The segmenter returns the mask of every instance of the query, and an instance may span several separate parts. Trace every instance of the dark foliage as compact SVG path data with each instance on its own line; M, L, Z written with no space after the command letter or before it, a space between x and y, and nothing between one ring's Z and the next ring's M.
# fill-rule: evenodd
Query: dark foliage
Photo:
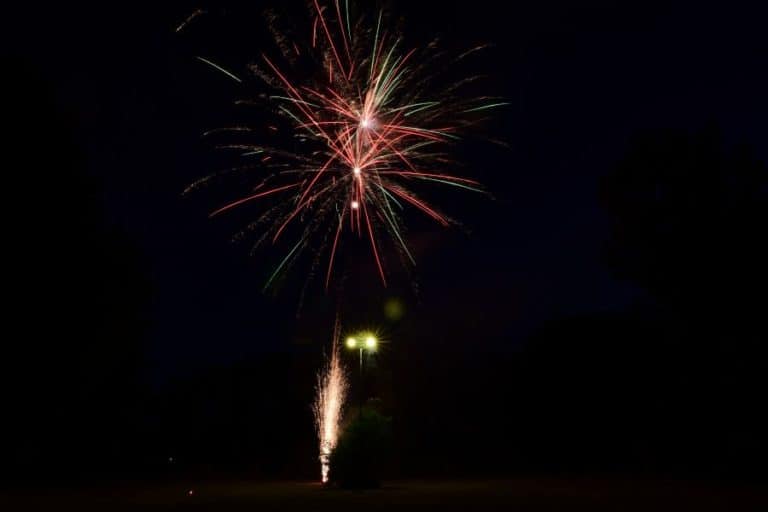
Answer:
M374 488L380 486L381 474L391 447L391 421L376 411L366 407L347 427L331 457L331 466L330 481L344 488Z

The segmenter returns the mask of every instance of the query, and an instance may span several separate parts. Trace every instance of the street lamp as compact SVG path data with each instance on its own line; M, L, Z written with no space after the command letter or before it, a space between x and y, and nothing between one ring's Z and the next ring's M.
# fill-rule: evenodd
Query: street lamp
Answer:
M361 416L362 414L364 394L362 389L364 384L364 351L373 352L377 349L378 341L375 336L369 333L365 333L357 336L351 336L346 339L346 345L349 350L358 350L359 354L359 366L360 384L361 390L359 394L360 398L359 405Z
M378 341L375 336L368 334L364 334L357 337L351 336L346 339L346 345L349 350L359 350L360 371L362 373L364 357L363 356L363 351L374 352L378 345Z

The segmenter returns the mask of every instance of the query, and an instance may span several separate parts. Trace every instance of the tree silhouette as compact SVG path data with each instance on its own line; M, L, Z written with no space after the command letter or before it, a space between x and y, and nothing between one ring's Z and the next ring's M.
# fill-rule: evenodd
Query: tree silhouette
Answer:
M768 171L743 148L728 152L716 130L709 130L693 136L669 132L649 134L637 138L624 159L602 183L601 195L604 206L613 219L613 228L606 252L608 263L619 276L632 280L649 290L662 305L690 318L699 317L731 329L738 325L753 329L760 318L766 281L765 221L768 217Z

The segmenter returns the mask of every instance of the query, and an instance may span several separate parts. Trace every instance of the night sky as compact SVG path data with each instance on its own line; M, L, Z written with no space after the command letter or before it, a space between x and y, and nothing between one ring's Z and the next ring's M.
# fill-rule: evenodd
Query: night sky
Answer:
M249 245L231 243L231 237L249 218L248 211L212 221L206 216L220 198L214 190L182 196L185 186L215 170L216 156L200 135L239 116L231 103L245 91L193 58L202 54L240 70L259 54L261 2L220 2L179 35L173 30L198 4L103 3L99 6L26 7L5 13L3 101L13 135L5 171L6 277L7 344L14 346L10 414L15 431L11 460L33 472L71 454L68 439L111 468L129 457L139 469L177 450L191 460L216 460L211 433L247 427L254 414L267 410L277 425L268 433L291 450L292 460L312 465L311 423L307 419L314 372L339 310L347 327L377 327L386 343L380 362L380 393L400 425L398 445L439 453L441 443L460 433L489 432L479 448L456 455L470 467L503 468L484 451L503 438L501 453L516 453L517 470L581 467L578 450L535 450L551 434L564 446L586 438L599 445L587 468L680 468L679 457L668 450L692 426L705 424L718 470L734 465L748 469L768 448L755 408L764 400L766 365L764 223L768 152L768 44L765 9L748 3L562 1L478 2L391 2L414 45L439 32L456 51L484 41L496 45L477 65L491 89L512 103L483 128L484 134L506 142L507 148L471 139L456 155L493 192L493 200L449 192L436 201L463 223L460 229L444 230L413 213L409 220L418 266L411 276L391 259L392 286L384 289L367 254L346 269L341 300L315 282L302 295L302 266L276 294L261 294L265 271L276 255L249 255ZM164 442L191 417L207 426L187 435L200 449ZM291 472L270 452L263 473ZM402 319L387 318L384 305L394 299L403 306ZM415 472L432 468L416 454L403 464ZM463 423L449 420L458 403L475 419ZM256 412L236 414L239 405L221 405L222 395L236 404L259 404ZM285 388L262 395L249 391L254 383ZM648 460L641 455L646 446L662 446ZM222 407L230 416L219 426Z

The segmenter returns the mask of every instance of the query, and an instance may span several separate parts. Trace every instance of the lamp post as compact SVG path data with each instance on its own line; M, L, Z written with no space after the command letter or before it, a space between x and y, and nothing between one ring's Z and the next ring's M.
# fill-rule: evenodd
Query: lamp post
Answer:
M364 399L364 351L373 352L377 349L378 341L372 334L363 334L361 335L348 337L346 341L346 345L349 350L358 350L359 356L359 368L360 382L359 403L359 414L362 418L362 414Z

